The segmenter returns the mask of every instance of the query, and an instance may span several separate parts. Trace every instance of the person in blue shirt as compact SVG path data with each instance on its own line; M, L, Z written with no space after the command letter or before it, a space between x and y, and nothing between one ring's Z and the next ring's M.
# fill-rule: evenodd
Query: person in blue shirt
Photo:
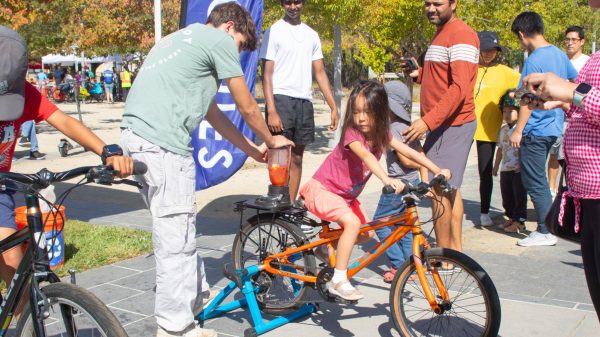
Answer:
M110 103L114 103L113 95L114 83L114 74L112 70L113 69L107 69L102 72L102 76L104 81L104 87L106 95L107 102Z
M42 88L47 84L48 78L48 77L45 72L41 71L39 72L38 72L36 76L38 81L38 89L43 93Z
M526 104L522 104L520 110L519 117L510 140L512 146L520 149L521 176L524 187L531 198L536 212L538 225L536 230L530 233L528 237L516 242L520 246L550 246L556 244L557 238L549 232L544 223L547 214L551 207L552 199L546 172L546 164L550 149L563 132L564 112L561 108L545 111L537 109L531 110ZM577 72L564 52L544 39L544 25L541 16L537 13L528 11L518 15L513 22L511 29L520 41L522 48L530 54L524 64L521 76L520 87L522 86L522 79L532 73L545 73L550 72L566 80L575 80Z

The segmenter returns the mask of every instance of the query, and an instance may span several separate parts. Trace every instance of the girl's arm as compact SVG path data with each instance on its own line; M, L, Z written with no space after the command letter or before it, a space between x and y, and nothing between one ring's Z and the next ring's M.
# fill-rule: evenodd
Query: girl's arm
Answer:
M362 160L373 174L381 180L384 185L390 185L394 187L398 191L404 189L404 184L399 180L389 178L384 170L379 163L379 162L373 154L365 148L361 142L357 141L354 141L347 145L349 149Z
M441 169L430 160L423 154L418 152L411 148L407 145L401 142L394 138L391 139L390 145L394 150L428 169L430 171L436 176L440 174L444 174L448 180L451 176L450 171Z

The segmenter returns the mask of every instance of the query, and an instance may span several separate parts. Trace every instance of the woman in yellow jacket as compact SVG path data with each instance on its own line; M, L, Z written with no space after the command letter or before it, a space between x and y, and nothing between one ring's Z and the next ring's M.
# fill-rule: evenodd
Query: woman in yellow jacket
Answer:
M130 90L132 83L131 79L131 75L129 71L127 65L124 65L120 75L122 94L122 98L123 102L125 102L127 98L129 90Z
M480 178L480 225L485 226L494 225L489 214L493 184L492 169L496 143L499 131L502 124L502 112L499 105L502 96L509 90L517 87L521 75L516 71L498 62L500 57L501 49L498 36L495 32L484 31L478 33L480 41L480 59L477 78L474 90L475 106L477 121L477 127L474 137L476 142L478 159L478 167Z

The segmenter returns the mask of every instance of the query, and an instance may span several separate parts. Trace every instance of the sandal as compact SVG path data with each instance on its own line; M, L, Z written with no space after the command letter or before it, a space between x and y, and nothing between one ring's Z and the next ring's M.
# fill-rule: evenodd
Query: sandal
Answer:
M526 228L525 224L519 221L514 221L511 225L504 228L504 232L511 233L519 233L523 232Z
M393 280L397 271L397 268L393 267L392 267L388 270L384 271L383 275L383 279L385 283L392 283Z
M509 219L504 222L504 223L499 225L498 227L503 229L508 227L512 225L514 221L511 219Z

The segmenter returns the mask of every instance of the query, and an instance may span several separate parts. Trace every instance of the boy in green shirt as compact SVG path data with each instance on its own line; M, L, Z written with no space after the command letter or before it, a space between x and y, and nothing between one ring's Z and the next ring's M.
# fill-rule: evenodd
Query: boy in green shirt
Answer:
M144 186L142 195L151 212L153 220L153 240L157 274L155 310L158 326L157 336L216 336L216 331L195 327L194 318L202 309L202 294L208 291L202 260L196 253L196 240L195 165L192 157L191 134L203 117L220 134L257 161L264 161L266 146L258 146L244 136L219 109L214 101L220 81L225 81L243 118L268 147L279 147L294 144L284 137L271 135L256 103L248 90L239 61L239 51L256 49L257 42L255 25L249 13L234 1L216 6L210 14L206 25L194 24L163 38L149 53L129 93L123 117L121 142L124 150L136 160L146 163L149 169L141 181Z

